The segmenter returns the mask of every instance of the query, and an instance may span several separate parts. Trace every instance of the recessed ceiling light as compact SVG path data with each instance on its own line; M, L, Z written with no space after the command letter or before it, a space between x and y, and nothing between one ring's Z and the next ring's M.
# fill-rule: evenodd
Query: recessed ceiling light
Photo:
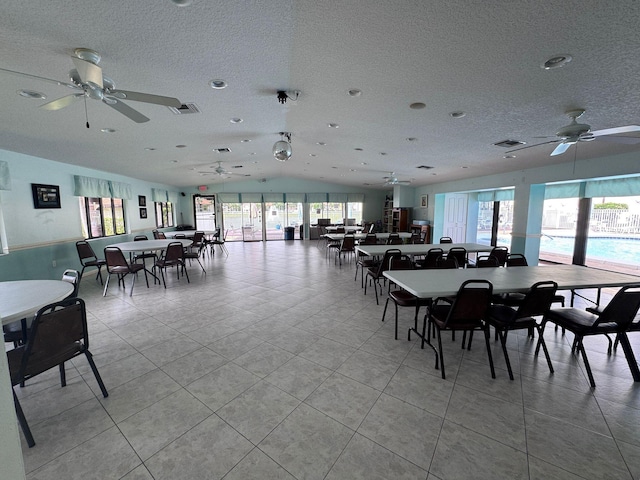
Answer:
M572 56L568 54L558 54L560 55L555 55L544 62L539 66L543 69L548 70L559 68L562 67L568 63L572 60Z
M359 151L363 151L363 148L357 147L353 150Z
M243 122L243 119L241 118L235 117L230 119L230 122L234 124L238 124Z
M418 140L416 137L409 137L405 139L410 142L414 142Z
M326 143L324 142L317 142L317 145L324 146L326 146Z
M351 172L355 172L358 170L354 169L350 169Z
M179 163L179 161L177 160L172 160L172 163Z
M504 155L503 158L505 159L509 159L516 158L516 155L512 155L510 154L508 155Z
M348 90L348 95L352 97L357 97L361 96L362 92L360 89L356 89L354 88Z
M154 151L157 149L153 147L147 147L143 150L150 151Z
M308 155L311 157L315 157L318 155L311 153Z
M461 118L467 115L466 114L466 113L462 111L454 111L456 112L451 112L450 115L453 118Z
M368 165L368 163L366 162L361 162L361 165Z
M219 79L214 79L209 82L209 85L214 89L223 89L227 87L227 83L223 80Z
M334 166L330 167L333 169L337 169L339 167Z
M380 152L380 155L385 156L388 154L385 152Z
M240 143L248 143L252 141L249 139L244 139L240 141L242 142Z
M101 131L103 133L112 133L116 132L116 130L111 128L102 128Z
M408 106L412 109L424 109L426 106L426 104L422 102L416 102L411 104Z
M46 99L46 95L42 93L36 91L30 90L21 90L17 91L17 94L25 98L36 99Z
M467 166L461 166L462 169L466 169L469 167Z
M248 154L250 155L256 155L256 152L252 152L250 153Z
M183 144L178 144L180 145L176 145L176 148L186 148L187 146Z
M329 122L328 127L333 128L339 128L339 125L335 123L330 123Z
M191 4L191 0L171 0L176 6L185 7L183 6L188 6Z

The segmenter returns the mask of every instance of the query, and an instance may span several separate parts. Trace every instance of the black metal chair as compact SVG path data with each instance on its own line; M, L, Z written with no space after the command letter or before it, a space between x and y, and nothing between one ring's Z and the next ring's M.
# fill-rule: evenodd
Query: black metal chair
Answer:
M426 340L430 345L431 327L435 327L438 344L435 369L440 363L441 375L445 380L445 371L442 344L441 331L470 331L472 336L473 330L480 330L484 332L485 340L492 378L496 378L489 339L489 325L486 320L492 294L493 286L488 280L467 280L460 287L452 303L450 298L437 298L432 306L424 317L422 336L422 348ZM468 349L471 345L471 337L470 339Z
M340 244L339 248L337 248L335 253L336 257L334 263L339 262L340 267L342 264L342 255L348 255L350 259L355 253L355 238L353 234L345 234Z
M399 245L403 243L402 239L399 234L400 233L390 233L388 238L386 242L387 245Z
M448 250L447 257L454 257L457 262L459 267L464 268L467 264L467 252L465 248L461 247L453 247Z
M103 296L106 296L110 279L112 274L116 274L118 279L118 285L122 284L123 288L125 288L124 279L129 273L133 274L132 277L130 296L132 296L133 291L137 274L140 271L144 271L147 287L149 287L147 272L143 264L135 263L129 263L120 249L116 247L107 246L104 250L107 270L108 274L104 287Z
M166 288L166 284L164 272L166 268L176 267L177 277L179 279L181 268L187 279L188 283L190 283L189 277L185 267L184 256L185 255L184 248L181 242L171 242L167 247L162 257L154 264L154 272L156 267L160 270L162 280L165 290Z
M510 379L514 379L506 345L508 331L526 329L530 331L537 329L539 336L539 342L542 347L551 373L554 372L550 357L542 333L542 328L534 317L544 316L549 310L557 289L557 283L552 281L534 283L516 310L504 305L492 305L489 309L487 319L490 325L494 327L499 336Z
M137 262L141 260L146 269L146 259L151 259L154 263L158 259L157 255L153 252L140 252L142 253L135 254L132 259L132 262ZM134 241L143 241L148 240L148 237L145 235L138 235L134 237Z
M357 279L358 273L359 268L362 271L361 276L361 288L365 287L364 286L364 269L377 265L377 261L373 258L369 256L365 255L359 250L356 257L356 265L354 281L358 280ZM358 243L361 245L373 245L377 244L377 235L374 233L367 233L364 239Z
M89 348L89 339L88 335L85 302L80 298L70 298L59 302L48 305L40 309L34 317L27 341L24 345L7 352L7 356L12 386L23 384L27 380L58 366L60 374L61 387L66 387L65 362L84 353L104 397L108 397L108 393L98 371ZM33 447L35 442L17 396L14 390L13 395L17 417L29 447Z
M439 240L440 245L441 244L446 243L453 243L453 241L451 237L441 237Z
M89 243L84 240L76 242L76 247L82 268L79 282L82 278L84 271L87 267L98 267L98 272L96 276L96 280L99 279L102 286L103 282L101 272L101 268L106 265L106 261L103 259L98 259Z
M427 253L423 259L416 260L416 267L421 268L427 269L431 269L436 268L436 263L439 258L444 256L444 252L442 248L437 247L429 249Z
M547 322L553 323L571 332L575 335L574 347L581 352L591 387L595 388L595 382L582 340L587 336L616 334L623 348L634 381L640 382L640 371L628 338L627 334L640 308L640 285L630 285L620 289L599 316L587 311L572 307L563 307L549 310L542 320L541 329L541 336ZM541 344L540 339L536 348L537 355Z
M376 304L379 304L378 295L378 285L382 293L382 287L380 284L380 280L384 278L383 275L384 271L388 269L390 257L393 255L401 255L401 249L387 249L381 261L378 265L367 269L364 287L364 293L366 296L368 279L371 279L373 285L375 290L376 300Z

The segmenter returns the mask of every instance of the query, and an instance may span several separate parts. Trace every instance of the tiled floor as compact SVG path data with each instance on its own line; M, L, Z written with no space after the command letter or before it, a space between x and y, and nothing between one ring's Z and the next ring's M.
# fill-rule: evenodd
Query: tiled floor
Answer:
M633 382L621 350L609 358L603 341L592 339L587 344L598 388L589 389L581 360L571 355L568 338L548 327L546 335L556 372L551 376L543 357L532 356L533 345L525 336L511 335L509 342L516 381L509 381L498 342L493 345L498 377L492 381L481 340L468 352L445 336L446 381L435 368L433 352L405 339L412 312L401 310L400 340L393 340L393 315L380 322L385 298L378 307L372 291L365 298L351 264L336 268L312 242L228 243L230 255L205 258L206 277L196 263L190 268L191 284L170 274L167 289L138 282L132 298L114 283L106 299L90 274L83 280L79 294L88 304L92 351L110 395L104 400L83 357L68 366L68 386L60 389L55 369L17 390L37 444L32 450L22 444L28 479L226 479L430 479L640 479L640 385ZM640 334L633 343L639 355Z

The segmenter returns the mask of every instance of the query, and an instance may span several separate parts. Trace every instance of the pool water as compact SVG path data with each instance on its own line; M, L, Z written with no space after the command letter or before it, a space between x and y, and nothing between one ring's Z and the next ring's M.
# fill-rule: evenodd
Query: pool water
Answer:
M588 239L586 256L595 260L610 261L630 265L640 265L640 239L607 237L593 237ZM542 235L540 248L541 252L545 252L564 255L573 255L574 237L558 236L552 236ZM511 245L510 237L506 236L499 236L498 241L498 245ZM490 237L478 236L479 243L490 243Z

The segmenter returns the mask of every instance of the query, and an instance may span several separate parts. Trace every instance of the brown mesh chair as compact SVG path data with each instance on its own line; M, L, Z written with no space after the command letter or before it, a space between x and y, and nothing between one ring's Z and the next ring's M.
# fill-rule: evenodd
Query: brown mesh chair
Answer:
M599 316L574 307L563 307L549 310L542 320L540 338L547 322L551 322L575 334L575 348L581 352L591 387L595 389L595 382L582 340L587 336L617 334L623 348L628 364L633 376L634 381L640 382L640 371L628 338L627 334L640 308L640 285L630 285L620 289ZM541 343L539 338L535 353L538 353Z
M440 363L441 375L445 380L445 371L442 346L441 331L445 330L458 331L470 331L472 336L473 330L480 330L484 332L485 340L492 378L496 378L489 339L489 325L486 320L492 294L493 285L487 280L467 280L461 285L452 304L448 298L438 298L425 316L422 335L422 347L424 347L426 333L429 344L431 327L435 327L438 344L435 369ZM469 349L472 344L469 340Z
M189 277L185 267L184 256L185 255L184 248L181 242L171 242L167 247L162 258L157 261L154 267L160 269L161 276L164 287L166 290L166 284L164 272L166 268L176 267L177 277L179 280L180 274L180 270L181 268L187 279L188 283L190 283Z
M380 280L384 278L383 274L386 269L388 269L390 257L394 255L401 255L401 249L387 249L382 260L378 265L367 269L364 287L364 293L366 296L367 288L367 284L369 279L371 280L375 290L376 300L376 304L379 304L378 295L378 286L379 286L382 294L382 287L380 284Z
M58 366L60 374L61 387L66 387L65 362L84 353L104 397L108 397L108 393L102 380L89 349L89 341L87 327L86 310L84 301L78 298L71 298L44 307L37 312L32 323L28 338L24 345L7 352L7 356L12 386L23 384L27 380ZM17 397L14 390L13 395L17 417L29 447L33 447L35 442Z
M86 240L76 242L76 247L82 268L80 275L80 281L83 275L84 271L87 267L98 267L98 272L96 276L96 281L98 278L103 285L103 281L101 273L101 268L106 265L106 261L102 259L98 259L89 243Z
M132 273L132 280L130 294L132 296L133 291L137 274L140 271L144 271L147 287L149 287L147 272L143 264L127 262L121 250L117 247L113 247L107 246L104 250L107 269L108 274L103 293L103 296L106 296L111 275L116 273L118 280L118 284L125 288L124 279L128 274Z
M495 329L499 336L510 379L514 379L506 345L508 331L526 329L530 331L537 329L539 336L539 342L542 347L551 373L554 372L547 348L542 335L542 328L534 317L545 316L549 310L557 289L557 283L552 281L536 282L526 294L523 300L516 309L503 305L492 305L489 309L487 320Z
M421 244L423 243L421 238L420 233L412 233L408 243L411 244Z
M414 323L414 330L417 331L417 324L419 311L420 307L430 305L430 299L420 299L412 294L400 288L396 290L389 290L383 313L382 320L384 322L389 301L392 300L395 306L395 339L398 340L398 306L415 308ZM411 270L415 267L410 256L402 254L403 255L394 255L390 257L388 270Z

